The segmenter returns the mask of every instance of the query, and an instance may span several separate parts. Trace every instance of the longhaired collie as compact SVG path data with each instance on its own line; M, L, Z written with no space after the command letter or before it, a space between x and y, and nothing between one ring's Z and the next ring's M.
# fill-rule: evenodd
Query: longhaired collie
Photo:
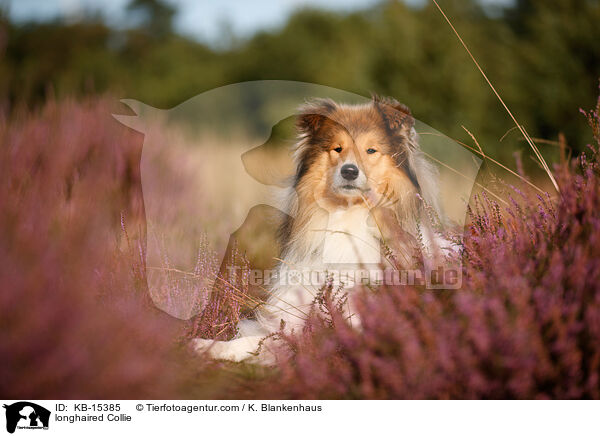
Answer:
M369 279L391 263L398 269L413 269L420 253L443 245L429 226L427 216L433 211L438 217L442 216L438 206L437 174L420 149L410 109L393 99L374 97L369 103L358 105L339 104L327 99L315 100L301 107L297 116L296 125L299 136L294 153L296 172L289 194L285 200L287 215L280 228L281 251L277 283L270 286L270 296L252 320L241 320L237 337L229 341L194 339L192 344L196 351L218 359L238 361L249 359L269 363L273 357L264 338L282 328L286 331L300 330L325 279L334 286L346 288L349 298L348 310L350 322L359 325L361 321L352 316L352 291L356 283L343 274L329 273L352 270L367 271L361 278Z

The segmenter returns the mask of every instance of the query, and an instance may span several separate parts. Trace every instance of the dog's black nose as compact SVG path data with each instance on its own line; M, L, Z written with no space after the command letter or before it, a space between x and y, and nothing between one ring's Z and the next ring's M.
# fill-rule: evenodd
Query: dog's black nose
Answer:
M358 177L359 173L359 170L357 166L353 164L346 164L341 167L341 171L340 171L343 178L350 181L354 180Z

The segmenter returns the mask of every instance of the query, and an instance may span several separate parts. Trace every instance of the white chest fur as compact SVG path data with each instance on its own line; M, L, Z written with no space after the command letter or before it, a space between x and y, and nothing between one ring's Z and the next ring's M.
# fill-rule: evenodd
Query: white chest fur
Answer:
M326 283L329 278L333 280L334 287L341 285L349 289L354 286L354 280L344 275L347 271L363 269L367 270L378 269L381 261L379 237L376 226L369 224L369 210L363 207L355 207L335 209L325 214L322 210L312 216L310 222L302 230L301 234L295 235L294 242L279 267L279 281L270 290L271 295L262 314L256 314L262 324L267 325L272 330L276 330L282 318L288 327L292 327L303 322L318 292Z
M338 209L329 213L327 225L322 248L322 260L324 264L339 264L354 265L358 268L370 264L377 264L381 261L380 246L375 227L368 225L369 217L369 209L355 206L347 209Z

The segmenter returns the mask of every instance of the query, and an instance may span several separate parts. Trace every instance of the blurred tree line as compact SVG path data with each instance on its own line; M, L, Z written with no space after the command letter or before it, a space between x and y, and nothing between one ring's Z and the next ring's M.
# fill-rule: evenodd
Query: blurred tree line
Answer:
M385 1L368 10L346 13L305 9L293 14L282 29L261 32L246 40L234 41L226 48L217 49L177 34L173 29L174 8L158 0L132 0L127 8L137 26L124 30L111 29L100 17L90 17L77 23L59 22L12 24L5 13L0 28L0 99L8 109L24 104L35 106L50 95L58 97L111 91L120 97L134 98L161 108L168 108L211 88L242 81L265 79L280 79L313 82L367 95L371 92L394 96L411 107L416 117L452 137L473 143L461 126L467 127L490 152L502 158L507 147L499 139L514 126L433 3L429 2L424 7L411 7L396 1ZM509 106L534 137L556 140L559 132L564 132L569 144L579 148L588 141L588 131L578 114L578 107L591 107L595 101L600 73L600 2L596 0L519 0L491 15L475 0L440 0L441 5ZM513 129L503 141L519 143L519 135Z

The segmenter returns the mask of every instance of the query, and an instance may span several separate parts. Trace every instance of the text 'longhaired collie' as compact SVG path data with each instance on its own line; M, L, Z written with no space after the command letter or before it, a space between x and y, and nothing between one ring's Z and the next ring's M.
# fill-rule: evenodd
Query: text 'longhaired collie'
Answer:
M295 146L296 175L284 209L289 213L280 228L282 251L278 267L279 277L289 276L293 272L322 273L333 286L344 287L349 293L348 315L353 325L359 326L361 321L352 316L352 293L355 283L330 272L361 269L369 276L383 270L386 256L393 257L395 268L413 269L417 250L425 264L443 250L452 248L449 243L433 231L426 216L432 211L441 219L438 203L437 173L421 151L410 110L393 99L374 97L368 104L346 105L323 99L316 100L301 107L295 123L300 137ZM273 362L266 336L282 328L288 332L300 330L323 283L281 281L270 288L268 302L255 314L256 320L240 320L238 336L230 341L215 341L207 339L194 339L191 343L197 352L214 358L238 361L249 359L267 364Z

